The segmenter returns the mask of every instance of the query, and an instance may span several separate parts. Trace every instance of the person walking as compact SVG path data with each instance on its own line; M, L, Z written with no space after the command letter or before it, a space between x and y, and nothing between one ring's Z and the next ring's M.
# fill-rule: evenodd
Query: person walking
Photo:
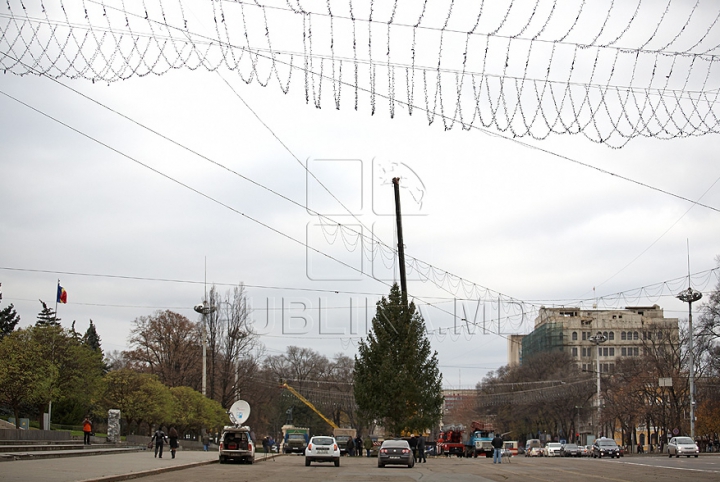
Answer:
M155 457L157 458L159 453L159 458L162 458L163 448L164 443L167 439L167 436L161 428L158 428L152 437L151 442L155 441Z
M417 460L418 457L417 452L417 438L415 434L412 434L409 440L409 445L411 450L413 454L414 459Z
M268 436L265 436L262 441L262 445L265 456L266 458L269 452L269 440Z
M210 438L208 433L207 432L203 434L201 438L204 450L205 451L207 452L209 450Z
M84 445L91 445L90 438L93 430L92 426L92 422L90 420L88 416L87 415L83 421L82 425L84 436Z
M172 426L168 433L169 444L171 451L171 456L173 460L176 455L176 451L179 446L178 440L179 436L177 430Z
M367 436L364 441L364 447L366 450L367 457L370 457L370 453L373 446L373 442L370 436Z
M355 455L355 442L353 438L350 438L347 443L346 445L346 449L347 455L351 457Z
M358 456L362 456L363 450L363 441L359 434L355 439L355 455Z
M425 446L425 438L423 434L420 434L418 438L417 439L417 445L418 457L417 459L418 463L426 463Z
M504 444L503 440L499 435L495 435L491 442L492 447L494 448L493 455L493 463L502 463L502 449Z

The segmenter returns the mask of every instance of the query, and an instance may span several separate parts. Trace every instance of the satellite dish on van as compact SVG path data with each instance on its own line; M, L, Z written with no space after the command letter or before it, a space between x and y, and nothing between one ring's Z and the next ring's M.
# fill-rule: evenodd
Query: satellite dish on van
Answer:
M232 423L239 426L246 422L249 417L250 413L250 406L245 400L239 400L234 402L230 409L228 413L230 419Z

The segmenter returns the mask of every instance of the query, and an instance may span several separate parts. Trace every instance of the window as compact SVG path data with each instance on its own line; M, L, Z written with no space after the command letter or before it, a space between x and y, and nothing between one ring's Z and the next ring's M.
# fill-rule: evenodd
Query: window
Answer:
M598 347L598 356L602 356L602 348L600 347Z
M606 372L606 374L609 370L609 365L608 363L604 363L603 365L602 363L603 371L604 372Z
M585 341L586 339L586 332L582 332L582 340Z
M614 363L610 363L610 371L613 372L614 372Z
M633 333L633 340L638 340L639 338L639 334L637 331Z
M607 341L609 338L608 332L606 331L607 332L603 332L603 335Z
M578 355L578 351L577 347L573 347L572 350L572 355L573 357L577 357Z
M609 336L608 340L614 340L614 332L610 331L608 336Z
M608 347L604 347L603 350L603 356L606 357L608 356L609 352L609 351Z
M572 332L572 341L577 341L578 337L577 334L577 332Z
M582 370L583 372L587 371L587 364L582 364Z
M615 349L614 347L610 347L609 350L609 356L614 357L615 355Z
M634 346L633 351L634 356L639 356L639 348Z
M625 340L627 339L627 335L625 331L621 332L621 340Z
M624 347L622 347L621 350L621 356L626 356L627 354L627 349Z

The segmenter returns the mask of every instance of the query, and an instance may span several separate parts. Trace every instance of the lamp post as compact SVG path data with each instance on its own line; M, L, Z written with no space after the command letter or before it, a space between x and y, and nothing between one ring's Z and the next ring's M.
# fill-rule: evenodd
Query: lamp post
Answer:
M202 395L206 397L207 373L207 362L206 358L207 350L207 343L206 320L207 315L216 311L216 307L208 304L207 299L201 304L195 305L194 310L202 315L203 325L203 330L202 334L203 338L202 353Z
M679 293L677 298L684 302L688 303L689 309L689 361L690 369L689 380L690 402L690 435L693 440L695 439L695 410L694 387L694 347L692 317L692 303L698 301L702 298L702 293L693 289L689 286L688 289Z
M600 425L601 409L601 393L600 370L600 354L599 345L607 341L607 337L598 331L596 335L588 336L588 340L595 344L597 348L596 362L597 384L597 424L599 429ZM595 434L599 434L600 430L597 430Z

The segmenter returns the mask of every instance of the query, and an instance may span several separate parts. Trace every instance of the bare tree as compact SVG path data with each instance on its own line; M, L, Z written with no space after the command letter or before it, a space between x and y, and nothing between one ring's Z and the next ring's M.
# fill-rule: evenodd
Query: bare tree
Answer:
M133 368L157 375L161 382L171 387L178 386L190 386L198 391L201 383L201 343L199 326L180 314L168 310L156 312L153 316L141 317L134 320L129 339L131 350L124 352L125 357Z

